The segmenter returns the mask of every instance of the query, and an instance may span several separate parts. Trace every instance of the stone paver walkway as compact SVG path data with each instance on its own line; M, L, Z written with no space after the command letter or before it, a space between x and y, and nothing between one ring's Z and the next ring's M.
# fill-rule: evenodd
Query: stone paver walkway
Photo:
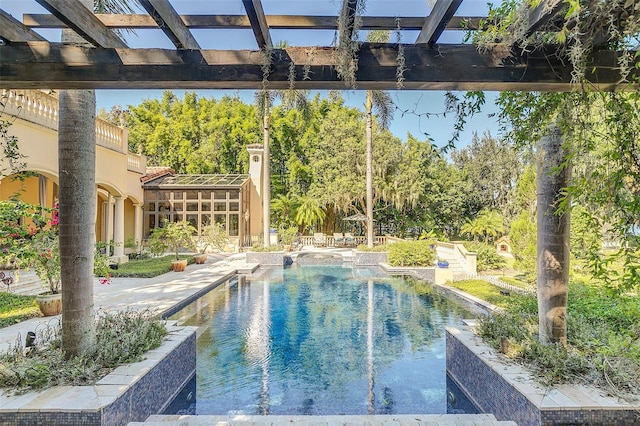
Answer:
M119 310L132 309L139 310L148 309L161 313L205 288L217 280L239 269L245 269L251 266L246 264L244 254L235 254L225 258L211 254L209 262L203 265L188 265L186 272L172 272L152 278L113 278L110 284L100 284L98 280L94 280L94 301L95 309ZM48 317L33 318L5 328L0 328L0 351L4 352L10 347L16 344L18 338L24 345L24 340L28 331L35 331L42 327L59 323L60 316Z

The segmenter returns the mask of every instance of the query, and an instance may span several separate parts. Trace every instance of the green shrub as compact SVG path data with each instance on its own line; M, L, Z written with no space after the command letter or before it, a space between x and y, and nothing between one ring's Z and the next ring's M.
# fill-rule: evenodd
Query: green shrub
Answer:
M477 267L478 271L492 270L504 268L506 265L506 259L502 256L498 254L494 246L488 244L477 242L465 242L464 245L467 250L476 253L477 257Z
M357 246L357 250L367 252L385 252L389 250L389 245L387 244L383 244L375 246L370 248L366 244L362 244Z
M19 344L0 356L0 387L10 392L17 393L54 386L67 385L91 385L106 375L114 368L120 365L141 360L145 352L160 346L167 332L164 322L148 311L127 311L114 313L104 313L98 316L96 330L96 343L94 350L66 361L60 346L60 326L40 329L36 342L44 342L27 351Z
M431 241L401 241L388 245L388 257L390 265L395 266L434 266L435 252L431 247Z
M252 246L251 251L256 252L272 252L283 251L285 246L281 245L271 245L268 247L264 247L264 245L260 243L257 243Z
M507 339L510 349L507 355L523 362L534 370L540 381L546 385L565 382L595 384L618 394L622 391L637 395L640 390L640 302L636 296L616 296L599 287L571 281L569 288L569 297L567 321L567 346L542 344L537 340L538 322L536 297L510 295L502 313L493 313L480 321L479 333L489 345L500 350L501 339ZM458 287L464 287L464 283L454 283ZM469 293L475 289L469 286Z

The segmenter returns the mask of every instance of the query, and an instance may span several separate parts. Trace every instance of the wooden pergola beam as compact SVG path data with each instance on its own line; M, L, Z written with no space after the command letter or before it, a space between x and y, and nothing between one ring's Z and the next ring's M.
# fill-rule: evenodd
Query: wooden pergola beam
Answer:
M193 51L157 49L110 49L73 46L42 42L30 42L0 46L0 88L99 89L258 89L263 88L262 55L260 51L231 51L209 50ZM579 88L571 83L571 67L555 57L555 47L532 53L515 53L509 57L510 46L496 46L493 54L479 54L474 45L444 45L435 50L428 45L404 45L406 64L404 89L435 90L499 90L570 91ZM311 80L295 81L295 87L302 89L345 89L345 84L338 78L333 66L335 59L334 48L315 48L314 55L308 55L308 48L274 49L272 66L267 85L269 89L289 89L289 64L294 62L297 75L302 75L304 66L309 66ZM358 89L373 90L396 89L397 44L364 44L360 50L357 77ZM621 84L616 52L600 51L593 53L587 78L599 90L629 89L629 84ZM630 80L640 77L640 71L634 67Z
M530 9L528 20L529 22L527 30L525 32L525 37L530 36L547 23L561 11L565 6L564 0L543 0L538 6L531 10Z
M304 29L337 30L337 21L336 16L271 15L265 15L268 27L272 29ZM190 29L250 29L251 25L246 15L179 15L185 26ZM421 30L424 23L424 18L418 17L393 17L371 16L363 16L361 28L367 30L395 30L399 21L401 30ZM131 15L117 14L98 14L94 15L108 28L129 29L153 29L158 28L157 23L148 15L135 14ZM66 28L66 25L51 14L23 14L23 25L32 28ZM457 30L478 29L482 18L475 16L453 16L446 26L445 30Z
M178 49L190 49L199 50L200 47L198 43L168 0L138 0L158 26Z
M243 0L243 4L256 39L259 49L263 50L272 48L272 43L269 31L269 27L267 23L262 5L261 0Z
M115 34L101 23L95 16L91 10L87 9L80 1L56 0L36 0L36 1L83 38L94 45L105 48L124 48L128 46Z
M446 27L448 22L453 16L462 2L462 0L437 0L430 14L425 20L421 31L416 40L416 44L425 43L431 45L435 44Z
M8 43L16 42L39 41L45 41L47 40L31 29L24 25L7 13L0 9L0 39Z

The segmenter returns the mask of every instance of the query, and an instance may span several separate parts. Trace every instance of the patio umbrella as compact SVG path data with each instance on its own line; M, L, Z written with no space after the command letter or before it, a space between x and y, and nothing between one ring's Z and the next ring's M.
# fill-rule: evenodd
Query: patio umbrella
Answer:
M359 213L343 218L343 221L353 221L366 222L367 218L366 215L365 215L361 213Z

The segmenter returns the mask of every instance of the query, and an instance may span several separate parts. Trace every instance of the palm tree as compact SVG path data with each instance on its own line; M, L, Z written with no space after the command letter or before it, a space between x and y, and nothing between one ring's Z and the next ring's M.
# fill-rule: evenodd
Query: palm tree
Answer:
M393 103L389 93L382 91L367 91L365 103L366 131L366 210L367 246L371 249L374 245L373 210L373 146L372 123L372 111L375 110L380 126L384 129L388 128L392 115L392 107ZM367 42L388 42L390 35L389 31L370 31L367 36Z
M262 116L263 128L263 198L263 226L264 246L269 248L270 242L269 236L271 216L270 214L271 196L270 180L271 178L269 141L271 108L275 98L282 98L285 108L300 108L305 114L308 110L307 91L293 89L276 91L263 89L255 93L258 116ZM280 41L276 47L283 49L287 47L286 41ZM269 52L264 52L266 57L270 57Z
M484 235L485 239L485 243L488 243L490 238L493 240L498 236L504 234L504 221L502 215L497 211L493 210L483 209L479 214L477 220L477 225L481 235Z
M297 202L296 198L289 195L280 194L271 201L271 212L277 217L276 224L279 227L290 227L296 223L295 216L297 208Z
M93 276L96 206L95 160L95 119L96 109L95 90L62 90L59 94L59 129L58 138L59 166L59 244L62 275L62 347L65 357L69 358L83 353L94 345L95 332L93 292ZM95 5L100 12L120 13L132 11L126 4L126 0L96 0ZM87 41L70 30L63 30L63 42L87 45ZM82 4L89 9L94 9L94 0L82 0Z
M322 224L326 217L326 213L317 198L307 195L303 195L298 197L297 203L298 205L295 216L296 222L301 228L301 232L304 234L307 227L317 224Z
M566 346L569 255L569 241L570 219L568 211L558 215L557 209L562 192L568 185L570 177L570 167L563 164L567 156L563 146L562 130L557 126L552 126L548 135L540 140L538 144L537 186L538 190L537 201L538 208L537 219L537 285L539 320L539 337L542 343L560 343Z

